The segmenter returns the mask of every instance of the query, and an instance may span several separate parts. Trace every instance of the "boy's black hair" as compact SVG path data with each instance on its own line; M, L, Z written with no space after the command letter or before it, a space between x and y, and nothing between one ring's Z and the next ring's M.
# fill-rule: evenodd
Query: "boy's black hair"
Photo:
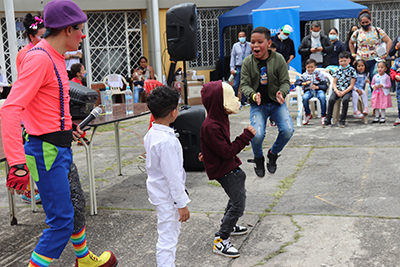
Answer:
M260 26L255 28L254 28L251 33L252 36L253 33L257 33L264 34L267 40L270 40L271 36L271 34L270 30L265 27Z
M339 53L339 59L342 58L346 58L350 59L351 57L351 53L347 51L341 51L343 52Z
M84 64L78 63L74 63L76 64L71 65L71 76L72 78L76 77L77 73L80 72L83 65Z
M369 73L369 68L365 61L366 60L360 59L358 60L356 60L354 64L354 67L358 73L357 67L360 62L362 62L364 64L365 68L364 74L365 72L366 74Z
M180 96L180 92L173 88L168 87L163 85L155 88L149 95L146 100L148 108L149 108L155 119L167 117L170 112L177 108L179 101Z
M309 64L314 64L316 67L317 63L316 60L311 58L310 58L305 62L305 66L307 66Z
M277 44L274 42L272 42L270 48L272 49L273 48L277 48Z
M385 64L386 68L386 69L385 73L389 75L390 73L390 68L387 61L385 60L383 60L376 63L377 68L380 63L381 63Z

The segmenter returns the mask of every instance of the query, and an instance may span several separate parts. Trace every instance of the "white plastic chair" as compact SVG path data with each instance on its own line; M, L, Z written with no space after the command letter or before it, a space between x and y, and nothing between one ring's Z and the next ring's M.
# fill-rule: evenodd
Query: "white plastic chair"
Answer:
M126 87L127 86L130 85L126 82L125 78L118 74L109 74L103 79L103 83L105 86L109 86L110 90L111 90L112 96L117 95L124 95L125 93L124 91L120 91L123 89L124 83ZM125 98L123 97L121 97L123 103L125 102Z
M290 92L286 95L285 100L286 106L289 107L290 103L290 99L292 98L296 98L299 103L299 99L297 99L298 93L297 95L297 90L300 88L295 88L297 89L293 92ZM288 70L290 82L293 83L296 81L296 78L300 78L301 76L301 74L295 71L289 70ZM302 90L301 86L300 89L301 90Z

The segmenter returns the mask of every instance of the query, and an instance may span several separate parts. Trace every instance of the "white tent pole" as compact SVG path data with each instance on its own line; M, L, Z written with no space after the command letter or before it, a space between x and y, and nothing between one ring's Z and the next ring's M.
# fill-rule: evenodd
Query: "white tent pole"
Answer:
M13 0L4 0L4 4L5 10L8 37L10 54L11 71L12 75L12 82L15 82L17 78L16 60L17 54L17 40L16 33L15 20L14 9Z

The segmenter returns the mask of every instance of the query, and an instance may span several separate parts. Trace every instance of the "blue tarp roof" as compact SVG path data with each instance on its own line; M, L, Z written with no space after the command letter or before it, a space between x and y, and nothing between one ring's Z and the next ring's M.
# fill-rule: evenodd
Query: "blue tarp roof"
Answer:
M367 9L366 6L346 0L318 0L320 1L312 0L252 0L220 16L219 17L220 47L221 57L223 57L223 32L225 27L237 25L253 24L252 15L252 11L258 9L269 9L274 8L299 6L300 16L300 21L319 20L346 18L353 18L358 17L359 12L363 9Z

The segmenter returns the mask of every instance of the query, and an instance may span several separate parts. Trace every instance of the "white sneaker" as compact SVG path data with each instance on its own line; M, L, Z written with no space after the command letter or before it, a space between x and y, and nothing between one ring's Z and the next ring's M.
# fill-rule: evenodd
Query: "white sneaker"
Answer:
M218 236L216 236L214 240L213 252L220 255L230 258L236 258L240 256L240 254L238 250L234 247L233 246L230 241L230 238L226 239L223 239Z
M397 118L394 123L394 126L400 125L400 118Z

